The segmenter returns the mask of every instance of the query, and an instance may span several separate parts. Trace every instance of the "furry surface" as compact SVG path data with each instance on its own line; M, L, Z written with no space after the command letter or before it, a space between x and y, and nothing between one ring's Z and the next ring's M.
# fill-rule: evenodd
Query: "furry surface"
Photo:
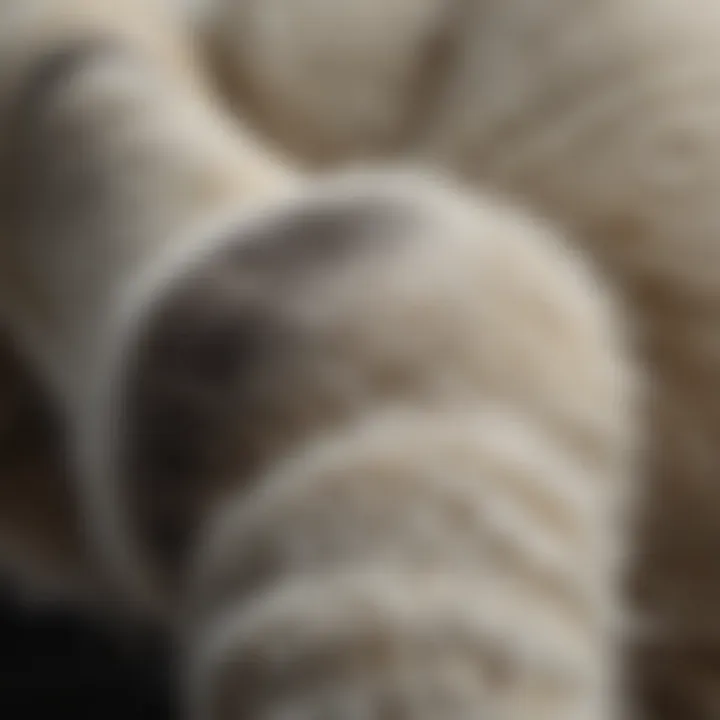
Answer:
M623 664L601 597L620 607L620 565L634 557L630 594L652 632L637 656L646 707L664 717L713 718L717 711L717 489L720 401L717 339L720 157L720 6L708 0L492 1L225 0L185 6L222 99L236 115L234 127L210 91L188 39L166 17L67 0L6 3L0 34L0 124L12 150L2 168L17 195L3 216L3 307L13 333L94 456L78 499L114 580L133 598L142 585L187 639L197 712L265 718L367 715L466 717L478 708L514 718L615 718L613 680ZM15 132L17 105L36 59L66 44L69 30L121 49L100 62L82 60L62 83L39 89ZM402 160L453 176L457 186L375 174L313 185L281 163L281 153L307 168L335 168L359 159ZM625 537L635 488L646 483L640 537ZM564 680L521 664L526 640ZM634 362L649 393L640 418L634 417ZM108 382L95 405L85 405L87 372ZM468 641L436 650L433 626ZM95 344L100 335L110 338L111 375ZM116 324L126 299L133 301L126 334ZM636 434L648 440L640 467L633 465ZM114 391L130 401L122 413L106 404ZM142 269L142 294L126 282ZM632 334L632 358L625 354L625 325ZM372 674L379 657L388 673Z
M207 4L205 32L224 87L236 110L314 166L341 163L358 156L410 157L451 172L470 186L508 194L562 226L614 287L625 314L636 329L637 352L648 378L648 452L643 470L650 484L631 592L653 630L641 652L641 665L649 691L680 717L714 718L718 712L718 577L716 569L720 412L717 328L718 311L720 144L720 77L717 60L720 6L709 0L594 0L578 3L571 0L420 2L356 2L352 0L222 0Z

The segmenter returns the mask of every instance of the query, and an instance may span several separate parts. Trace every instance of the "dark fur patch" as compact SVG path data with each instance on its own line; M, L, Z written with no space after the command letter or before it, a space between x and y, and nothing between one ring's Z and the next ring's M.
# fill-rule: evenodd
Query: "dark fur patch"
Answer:
M396 242L389 242L402 215L396 204L374 201L321 208L311 206L269 219L254 236L228 236L222 251L171 289L148 317L127 367L121 455L132 517L143 544L157 566L168 573L162 580L169 584L181 576L184 560L206 506L230 483L239 485L255 476L274 455L270 447L287 448L287 444L313 430L311 424L334 412L331 398L326 409L312 378L323 352L323 339L294 315L295 298L311 295L317 284L365 256L382 263Z
M279 213L265 223L255 236L228 245L228 259L240 265L249 273L259 273L276 282L307 281L312 276L319 276L342 263L368 255L375 251L382 251L383 246L394 245L389 240L398 236L397 230L407 221L408 209L379 195L373 198L360 199L350 196L329 204L317 201Z
M128 368L134 379L126 399L126 476L129 486L133 517L151 550L172 575L176 574L191 537L190 528L201 512L202 506L214 496L212 485L222 473L225 441L243 410L249 412L254 390L253 383L263 369L279 360L290 348L284 348L278 319L270 316L261 309L217 297L194 288L158 315L146 337L141 343L136 361ZM250 471L258 460L249 446L245 466L237 469L239 473Z

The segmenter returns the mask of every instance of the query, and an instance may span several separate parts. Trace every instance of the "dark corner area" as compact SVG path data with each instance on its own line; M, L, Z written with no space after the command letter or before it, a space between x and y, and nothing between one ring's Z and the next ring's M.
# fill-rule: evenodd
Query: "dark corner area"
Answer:
M67 609L43 605L31 606L5 591L0 594L0 719L5 720L22 720L59 713L76 720L95 719L169 720L174 714L170 708L169 675L165 649L154 639L123 635L93 624L86 618Z

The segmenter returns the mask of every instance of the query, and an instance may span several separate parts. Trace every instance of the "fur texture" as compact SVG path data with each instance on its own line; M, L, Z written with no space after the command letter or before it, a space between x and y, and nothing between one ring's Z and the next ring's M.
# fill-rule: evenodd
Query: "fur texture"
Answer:
M169 16L150 3L120 8L108 3L10 2L2 3L0 104L2 189L1 218L2 314L16 348L5 350L9 441L25 428L35 467L25 460L26 472L10 465L2 477L9 501L0 528L4 543L32 561L20 564L37 578L55 577L58 564L74 572L64 572L70 585L88 585L83 578L93 574L76 542L59 563L57 556L69 528L82 539L83 509L66 469L73 461L61 446L69 414L84 404L91 366L87 360L111 309L115 290L171 235L193 218L197 204L211 214L235 203L236 192L248 196L270 182L272 162L263 158L254 170L250 151L213 110L191 45ZM249 187L235 174L230 157L248 153ZM69 519L46 521L62 507L73 509ZM28 515L33 532L17 523L20 515ZM26 421L28 403L33 403L34 424ZM55 524L65 529L56 538Z
M716 331L720 162L720 6L708 0L491 1L223 0L185 9L204 47L214 84L237 118L231 125L174 19L143 8L66 0L16 1L0 6L0 115L4 177L14 193L2 212L2 307L16 341L65 414L80 481L75 503L126 602L145 600L185 641L194 714L200 717L470 717L616 719L623 701L615 683L624 663L614 615L624 609L619 584L624 563L636 554L629 593L650 625L649 643L638 648L642 701L655 717L714 718L717 714L717 488L720 400ZM312 182L279 160L285 153L309 168L336 167L358 159L408 160L454 176L453 184L379 174ZM28 80L46 55L88 38L103 50L61 65L61 80ZM627 536L635 489L647 481L640 537ZM637 417L633 359L646 377L647 403ZM637 435L649 440L639 468L634 465ZM631 359L625 348L625 324L634 332Z
M651 716L716 718L720 688L717 550L720 539L717 477L720 470L720 392L717 333L718 312L720 145L720 73L717 60L720 6L709 0L541 0L537 2L478 0L407 2L336 0L219 0L208 5L204 32L227 95L239 112L312 165L337 164L357 156L408 157L450 171L471 187L491 189L519 200L563 227L609 281L636 331L636 352L648 377L647 435L649 444L643 472L650 483L631 590L652 632L637 649Z

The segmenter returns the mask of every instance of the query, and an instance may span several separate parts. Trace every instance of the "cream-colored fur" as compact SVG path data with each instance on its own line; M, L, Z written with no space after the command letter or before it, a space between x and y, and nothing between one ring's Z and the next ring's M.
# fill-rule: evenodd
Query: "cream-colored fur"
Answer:
M643 424L623 313L628 308L644 332L647 319L624 294L618 311L613 291L576 248L590 229L522 186L529 209L495 195L517 189L487 170L491 190L469 190L440 178L467 135L432 112L437 98L453 109L452 81L495 65L463 58L461 49L487 46L473 35L444 61L454 74L425 79L434 66L418 62L417 42L443 45L462 17L462 30L526 26L523 13L466 22L480 6L447 10L439 3L315 4L319 15L300 15L299 43L321 56L331 20L353 30L319 64L337 74L339 84L311 83L316 61L286 54L285 13L310 6L265 2L257 18L193 12L223 85L270 142L313 164L401 154L435 166L435 180L416 170L307 178L254 138L244 121L230 122L199 71L192 44L159 8L100 0L5 0L0 6L0 171L6 200L0 211L2 309L14 340L61 409L77 483L72 490L90 552L81 571L175 632L185 651L189 710L197 718L505 718L509 720L616 720L626 700L619 686L623 648L621 579L633 542L629 527L640 474L634 463ZM215 26L259 56L229 57ZM239 42L248 28L261 45ZM474 144L457 152L469 161ZM611 265L613 283L626 277Z
M637 352L649 376L648 451L643 474L651 481L631 590L653 631L639 652L642 681L653 713L712 719L720 714L719 621L720 582L717 571L720 446L720 352L718 342L720 242L720 63L720 4L711 0L540 0L531 3L520 0L218 0L206 3L202 31L225 92L237 111L312 166L336 165L358 156L411 157L451 172L473 187L489 188L515 198L559 223L611 282L637 331Z

